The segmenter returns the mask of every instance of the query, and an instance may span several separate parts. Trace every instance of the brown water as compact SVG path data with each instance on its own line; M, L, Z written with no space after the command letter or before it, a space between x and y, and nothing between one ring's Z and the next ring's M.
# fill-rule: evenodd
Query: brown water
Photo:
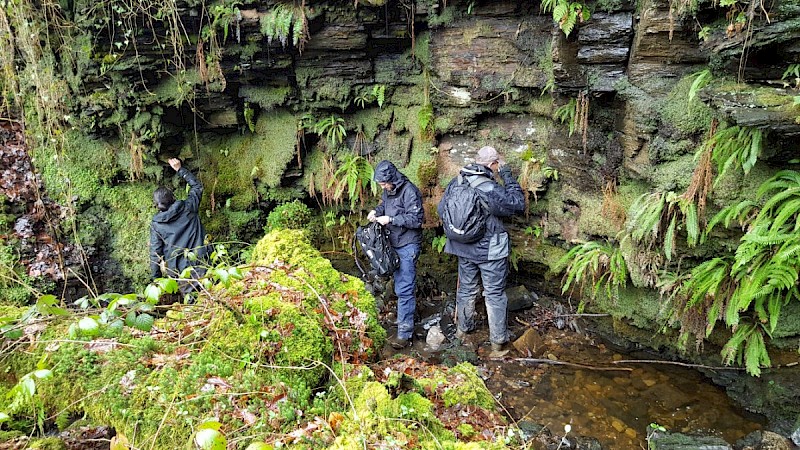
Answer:
M546 426L555 436L563 436L566 423L571 425L570 436L581 435L597 439L605 450L647 449L647 428L652 422L674 432L719 436L731 444L753 431L762 429L765 421L762 417L748 413L737 407L722 390L697 371L676 365L640 364L614 365L613 361L636 358L615 352L594 338L568 330L558 330L551 325L543 325L534 317L541 317L541 307L509 317L509 325L519 336L526 328L517 319L534 324L542 340L534 358L555 360L594 367L590 369L559 365L526 363L519 359L525 356L513 350L502 360L488 358L488 340L485 322L481 325L480 318L486 315L478 301L479 330L467 337L478 356L477 365L487 385L514 420L526 420ZM418 323L414 346L403 351L424 358L438 359L454 349L433 353L426 351L424 339L425 331ZM423 319L440 309L444 298L418 299L418 309ZM326 254L338 269L357 275L351 256ZM390 317L396 306L390 299L383 313ZM433 284L455 284L443 281L441 273ZM397 353L387 346L385 350L387 356ZM391 325L385 323L390 333L395 332ZM626 369L622 370L597 370L605 368Z
M515 420L529 420L546 426L556 435L563 435L564 425L571 424L571 434L589 436L599 440L604 449L647 449L646 436L648 425L654 423L676 432L719 436L731 443L762 427L763 419L743 412L733 404L723 391L694 370L682 367L653 364L626 364L627 370L597 370L545 364L529 365L510 359L501 361L485 360L487 387L498 396ZM544 334L544 353L542 357L602 368L617 368L612 362L624 357L589 338L570 331L552 329Z

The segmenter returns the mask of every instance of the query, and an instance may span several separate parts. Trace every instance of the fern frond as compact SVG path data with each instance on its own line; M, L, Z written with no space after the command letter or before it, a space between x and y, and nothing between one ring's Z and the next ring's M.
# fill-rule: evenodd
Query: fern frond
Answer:
M673 216L671 221L664 236L663 250L667 260L670 262L675 249L674 235L676 226L677 216Z
M690 87L688 97L690 103L696 96L699 91L704 87L709 84L713 76L710 69L706 69L695 73L690 76L695 78Z
M689 202L687 205L681 204L681 209L684 215L684 220L687 233L687 245L694 248L699 240L700 232L700 226L697 211L697 206L693 203Z
M760 330L756 329L748 335L744 351L745 366L748 374L758 377L761 373L761 367L769 367L771 363L766 347L763 335Z
M743 344L754 331L756 327L752 324L743 324L737 327L736 327L732 336L724 346L721 353L723 360L723 364L729 365L736 360L741 361L741 356Z
M656 192L649 194L644 194L637 198L629 209L628 216L627 229L634 241L639 242L646 242L650 243L656 239L660 232L661 220L666 196L662 193Z

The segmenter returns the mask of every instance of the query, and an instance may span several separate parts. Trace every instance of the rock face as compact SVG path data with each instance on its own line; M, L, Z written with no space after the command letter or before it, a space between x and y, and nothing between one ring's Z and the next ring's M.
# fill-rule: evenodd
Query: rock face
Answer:
M63 2L63 40L48 57L28 61L26 49L0 37L0 55L18 55L19 80L23 97L41 108L42 122L30 126L35 162L53 196L74 207L74 222L93 262L110 254L127 265L144 267L150 196L157 183L179 187L162 161L180 155L207 186L202 208L209 233L251 242L262 232L267 212L279 203L298 198L357 205L365 197L350 192L346 176L361 158L393 160L426 194L426 211L433 211L443 187L483 144L496 146L519 176L529 202L527 214L509 221L519 257L546 271L574 243L595 240L617 241L634 197L652 191L681 195L694 185L695 153L709 134L726 125L763 129L766 145L750 175L721 180L708 198L708 215L757 192L759 184L794 159L799 113L795 104L800 70L788 65L800 55L800 7L789 1L768 11L715 8L707 1L696 12L681 11L666 0L606 1L589 4L593 16L566 36L536 2L504 0L485 2L416 0L411 2L367 1L245 2L205 5L190 1L142 18L139 11L98 12L89 1ZM633 288L601 307L637 325L665 323L655 286L660 269L685 271L713 257L733 254L740 235L694 247L685 243L684 228L676 225L676 259L659 257L663 242L622 251L627 264L638 266ZM800 413L798 406L771 408L791 395L771 397L757 409L789 423ZM44 16L32 6L8 11L9 27L17 32ZM791 320L781 320L773 335L790 339L800 333ZM123 274L136 286L147 280L142 270ZM705 85L696 73L709 68L714 80ZM52 122L64 122L58 133L46 134ZM63 144L51 144L47 137L66 136ZM92 264L76 264L75 272L85 273ZM740 381L719 380L731 387Z

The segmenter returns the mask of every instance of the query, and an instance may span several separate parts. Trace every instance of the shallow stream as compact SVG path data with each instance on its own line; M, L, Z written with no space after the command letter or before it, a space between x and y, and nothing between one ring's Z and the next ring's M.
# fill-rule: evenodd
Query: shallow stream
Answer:
M688 368L652 363L614 365L613 360L636 359L616 352L592 338L569 331L550 329L543 336L544 350L543 359L553 359L586 365L593 369L560 365L520 363L512 359L483 361L490 375L485 381L487 385L516 420L529 420L546 426L555 435L562 435L566 424L571 424L571 433L595 438L607 449L647 449L646 436L649 424L654 423L673 431L691 434L716 435L731 443L762 427L764 419L747 413L736 407L723 391L698 372ZM631 370L601 370L606 368Z
M555 436L563 436L565 425L570 424L569 436L584 436L596 439L605 450L647 448L647 432L649 424L657 424L671 431L689 434L715 435L732 444L752 431L761 430L766 422L763 417L748 413L735 405L725 393L699 372L690 368L656 362L615 364L615 361L645 359L617 351L597 337L547 325L536 318L554 312L545 310L549 299L542 299L530 309L509 315L509 325L518 337L532 324L536 337L535 354L523 354L513 349L502 359L489 359L489 345L485 321L478 320L478 330L467 337L467 347L458 345L452 337L453 330L444 317L441 327L452 341L444 344L439 351L430 351L425 342L426 330L442 311L442 305L452 294L442 293L432 298L418 299L418 309L421 319L417 326L414 345L402 352L427 360L452 362L472 358L488 387L515 421L526 421L544 425ZM338 270L357 275L352 258L340 256L332 259ZM390 297L382 315L390 334L394 332L391 323L395 306ZM567 364L525 361L526 357L535 360L552 360ZM387 357L397 352L386 346L383 354ZM454 280L436 280L437 284L450 285ZM452 270L437 278L453 278ZM478 301L479 318L486 314ZM420 284L429 285L432 281L423 277ZM658 360L649 354L646 359Z

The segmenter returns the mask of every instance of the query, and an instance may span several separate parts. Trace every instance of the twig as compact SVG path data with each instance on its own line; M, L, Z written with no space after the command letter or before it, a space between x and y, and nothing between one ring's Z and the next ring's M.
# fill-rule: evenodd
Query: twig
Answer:
M555 315L552 317L606 317L611 316L611 314L597 313L577 313L573 314L565 314Z
M714 370L734 370L738 371L745 370L745 368L735 367L710 366L699 364L685 363L673 361L651 360L619 360L611 362L614 364L639 363L654 364L662 364L675 365L692 368L698 368Z
M511 360L526 363L561 365L599 371L632 371L635 370L631 368L615 367L599 367L561 361L547 359L525 358L514 358Z

